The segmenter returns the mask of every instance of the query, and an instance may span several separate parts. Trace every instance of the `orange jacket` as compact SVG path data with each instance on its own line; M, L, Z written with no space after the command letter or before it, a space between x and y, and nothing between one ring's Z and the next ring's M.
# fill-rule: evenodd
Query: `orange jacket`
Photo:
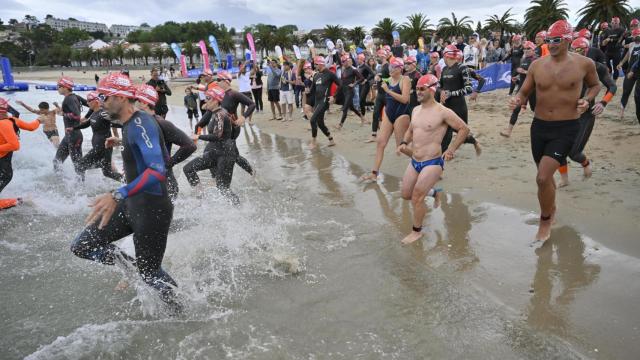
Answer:
M545 56L549 55L549 53L548 44L545 44L541 45L541 57L545 57Z
M26 122L17 118L6 118L0 120L0 158L4 157L11 152L19 150L20 146L19 139L14 128L14 122L19 128L24 130L33 131L39 128L40 124L38 120L31 122Z

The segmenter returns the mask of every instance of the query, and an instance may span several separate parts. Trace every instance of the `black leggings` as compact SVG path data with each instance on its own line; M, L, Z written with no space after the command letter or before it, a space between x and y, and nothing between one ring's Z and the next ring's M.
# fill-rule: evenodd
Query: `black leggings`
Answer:
M196 172L209 169L212 176L216 179L216 183L219 191L225 196L229 198L233 204L239 204L239 197L231 191L230 187L232 179L234 167L238 153L234 140L227 140L222 144L218 144L205 150L202 156L194 159L184 166L183 171L187 179L191 186L196 186L201 182Z
M254 88L253 87L252 92L256 106L255 110L259 111L263 111L264 106L262 96L262 87L258 88Z
M241 168L247 172L248 174L253 175L253 169L251 165L248 161L247 159L242 156L238 155L235 161L235 165L236 164Z
M80 162L82 158L82 148L83 136L80 130L73 130L72 132L66 134L59 145L54 160L54 170L59 171L61 165L70 155L76 172L83 180L84 178L84 171L81 171L80 166Z
M521 108L522 107L518 106L513 110L510 120L510 125L515 125L518 119L519 113L521 112ZM533 91L530 95L528 99L528 102L530 107L532 111L535 111L536 102L536 98L535 91Z
M96 148L94 147L79 161L78 168L84 175L85 170L96 168L101 168L104 176L112 179L117 181L121 181L122 175L118 173L113 171L111 164L112 154L112 149L100 148Z
M637 86L636 84L640 78L640 76L635 75L634 73L634 78L630 79L626 76L624 77L623 82L623 90L620 102L623 108L626 108L630 96L633 92L634 87L635 85L637 89Z
M520 62L516 62L518 63L512 63L511 66L511 78L519 76L519 75L516 70L517 70L518 67L520 67ZM510 83L509 95L512 95L517 85L519 84L518 81L515 81L514 83L513 79Z
M378 88L378 93L376 97L374 106L372 122L372 133L376 133L379 127L379 124L381 120L382 112L385 102L385 92Z
M457 116L461 118L468 125L468 111L465 98L462 96L458 96L456 97L451 97L445 101L445 106L455 112ZM441 148L443 153L447 150L451 142L454 130L449 126L442 141ZM470 133L466 138L464 143L472 144L476 144L476 140Z
M608 53L606 54L607 58L607 65L609 68L609 70L612 75L614 81L618 79L619 75L619 71L617 68L621 60L622 54L618 51L617 51L613 53Z
M355 108L353 98L354 100L355 90L352 88L347 86L343 87L344 101L342 108L342 115L340 123L342 125L345 121L349 110L355 113L358 117L362 116L360 112Z
M368 81L367 81L363 83L365 84L360 84L360 86L359 90L360 90L359 96L360 102L360 111L363 116L364 116L366 112L367 98L370 91L370 85Z
M71 245L71 250L76 256L109 265L113 265L118 256L131 259L112 243L132 234L136 257L134 262L143 280L149 285L160 292L164 301L172 299L174 294L171 286L177 286L176 282L161 268L162 260L164 255L170 223L172 219L173 207L168 197L141 193L120 202L109 222L103 229L98 229L97 223L87 226L75 239Z
M569 154L570 159L581 164L587 160L587 159L583 152L586 145L589 139L595 124L595 117L589 110L582 115L578 121L580 122L580 129L573 146Z
M318 101L316 98L316 105L310 120L310 122L312 129L312 138L316 139L318 131L318 127L322 131L327 138L331 140L332 138L328 128L327 127L324 122L325 111L326 112L328 108L328 104L326 100Z
M12 152L11 152L0 159L0 192L9 184L12 179L13 174L12 165Z
M636 81L635 89L634 98L636 109L636 116L639 123L640 123L640 75Z

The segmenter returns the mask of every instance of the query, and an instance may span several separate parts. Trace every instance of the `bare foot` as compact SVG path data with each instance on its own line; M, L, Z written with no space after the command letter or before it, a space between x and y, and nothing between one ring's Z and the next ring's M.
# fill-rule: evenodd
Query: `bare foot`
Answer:
M365 143L371 143L376 142L376 138L375 136L371 136L370 138L365 141Z
M329 147L334 146L336 145L335 141L332 139L330 139L328 145Z
M500 134L501 136L509 138L511 135L511 130L509 129L505 129L501 131L500 130Z
M433 198L434 196L434 201L433 208L438 208L441 204L441 197L442 189L434 189L434 193Z
M271 118L267 121L273 121L277 119L274 117Z
M127 280L125 279L121 279L115 287L114 290L117 291L122 291L126 290L129 286L129 284Z
M308 145L309 149L315 149L317 146L317 144L315 140L311 140Z
M539 228L535 238L536 243L537 242L543 242L549 239L551 234L551 231L552 219L550 218L546 220L540 220Z
M477 142L473 144L476 152L477 157L478 156L480 156L482 152L482 150L478 142L476 141Z
M337 130L341 130L343 127L343 125L341 124L336 124L338 125L334 125L334 128Z
M590 178L592 175L592 167L590 162L587 166L583 167L583 172L585 180L586 179Z
M422 232L418 232L412 231L411 233L404 238L401 242L402 244L407 245L412 243L420 239L423 235L423 233Z
M625 109L623 106L620 113L620 120L622 120L624 116Z
M561 174L560 180L558 183L558 188L560 188L565 187L569 185L569 179L567 174Z
M369 174L361 176L360 179L360 181L369 182L375 182L377 179L377 175L372 173L369 173Z

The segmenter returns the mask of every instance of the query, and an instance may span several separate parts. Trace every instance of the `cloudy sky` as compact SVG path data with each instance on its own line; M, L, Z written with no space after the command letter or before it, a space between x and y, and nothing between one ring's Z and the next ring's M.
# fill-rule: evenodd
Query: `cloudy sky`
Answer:
M302 29L322 28L327 24L339 24L346 27L361 26L370 29L376 22L385 17L390 17L398 23L403 23L408 15L418 12L426 14L432 24L436 24L441 17L449 17L451 12L455 12L457 17L470 16L475 22L483 21L490 15L503 13L512 7L517 20L522 21L524 12L530 1L518 0L508 2L501 0L463 0L454 5L452 0L384 0L377 2L373 0L225 0L186 0L179 2L164 0L110 0L57 0L53 1L33 0L2 0L2 10L0 17L6 24L10 18L23 19L26 14L33 15L42 20L48 14L61 18L73 17L80 20L116 24L137 25L146 22L153 26L171 20L179 22L209 20L242 29L243 26L258 23L265 23L277 25L295 24ZM577 17L576 13L584 4L585 0L565 0L569 7L571 20L575 21Z

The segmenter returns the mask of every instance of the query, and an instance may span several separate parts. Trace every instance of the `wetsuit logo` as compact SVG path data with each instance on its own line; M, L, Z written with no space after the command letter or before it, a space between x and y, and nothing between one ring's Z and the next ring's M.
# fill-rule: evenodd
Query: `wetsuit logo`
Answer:
M146 128L142 125L142 121L138 116L137 118L133 120L137 127L141 128L141 135L145 142L148 148L152 149L153 145L146 131Z
M499 81L504 81L502 82L510 83L511 81L511 72L509 71L505 71L499 79Z

